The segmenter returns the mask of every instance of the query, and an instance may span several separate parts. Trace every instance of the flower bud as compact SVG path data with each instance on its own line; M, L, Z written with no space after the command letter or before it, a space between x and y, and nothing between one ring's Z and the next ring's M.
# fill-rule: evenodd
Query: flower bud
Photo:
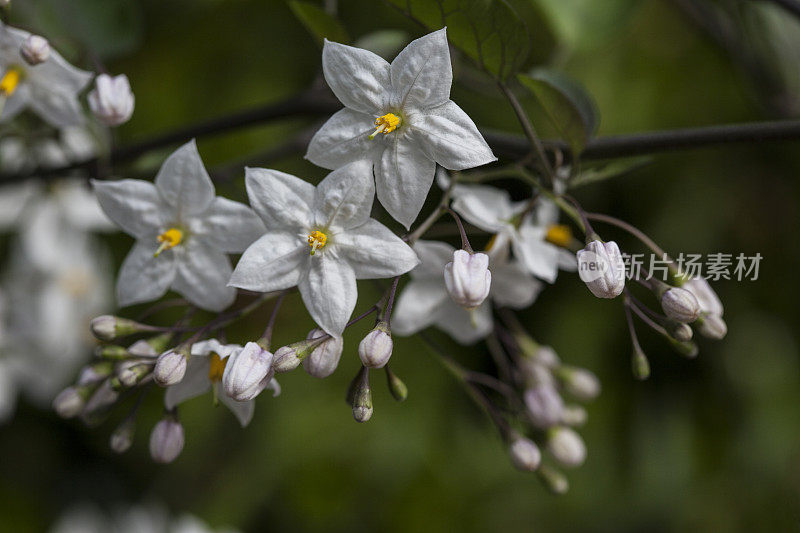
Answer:
M646 380L650 375L650 367L648 359L644 353L638 347L633 351L631 362L632 372L635 378L639 380Z
M135 417L129 415L112 433L109 440L110 448L116 453L121 454L128 450L132 444L135 428Z
M326 336L327 339L313 349L307 358L303 361L303 365L306 372L313 377L322 378L328 377L336 370L343 351L343 338L336 338L328 336L324 331L319 328L315 328L307 335L307 340L311 340Z
M153 370L153 362L144 362L137 360L131 360L129 361L124 361L118 365L117 372L117 377L122 385L129 388L134 386L142 381L146 377L150 375Z
M113 363L106 361L102 361L84 366L81 370L75 384L81 386L85 386L96 385L108 377L113 372Z
M523 399L530 419L534 426L541 429L545 429L558 424L561 420L564 406L563 400L556 389L550 385L538 385L524 390Z
M490 292L491 280L491 273L489 269L489 258L487 254L481 253L470 253L462 249L454 251L453 260L446 265L444 271L444 277L446 289L455 303L467 309L477 308L486 298Z
M160 355L156 362L153 374L155 382L160 385L165 387L178 383L183 379L187 366L187 356L184 349L170 350Z
M127 76L123 74L113 77L106 74L100 74L95 81L95 88L89 93L88 98L90 109L98 119L108 126L118 126L128 121L133 113L135 100Z
M273 354L263 349L256 342L249 342L240 350L236 351L229 356L222 378L223 385L227 395L237 401L249 401L256 397L266 386L272 378L273 373L271 367L273 359Z
M511 443L509 447L509 455L514 466L519 470L532 472L537 470L541 462L541 452L534 442L529 439L522 437L517 437Z
M691 327L686 323L670 321L667 325L667 329L671 337L681 342L687 342L691 340L693 336L693 332Z
M275 373L283 373L288 372L297 368L303 360L311 354L314 349L324 341L324 336L319 336L314 339L299 341L280 348L275 352L272 367Z
M692 359L698 356L699 350L698 346L693 342L680 342L676 340L670 340L670 343L673 349L681 355L687 358Z
M115 404L119 397L119 392L112 387L112 377L102 383L91 395L88 399L81 413L81 418L83 422L89 426L94 426L103 421L108 412L110 407Z
M727 333L727 325L720 315L707 315L698 320L699 332L705 337L717 340L723 339Z
M389 390L395 400L399 402L402 402L406 400L408 395L408 389L404 382L387 366L385 367Z
M34 66L44 62L50 57L50 46L48 40L41 36L35 35L29 35L22 44L20 50L20 54L28 64Z
M585 248L577 252L578 269L579 277L587 286L594 296L600 298L614 298L623 292L625 284L625 265L618 246L614 241L602 242L597 239L587 244Z
M700 309L698 302L693 293L683 288L673 287L666 290L661 296L661 306L667 316L671 319L679 322L686 323L694 322L699 317Z
M127 352L131 355L138 357L157 357L166 350L169 343L172 337L172 333L168 332L154 336L148 339L142 339L138 340L128 347Z
M60 417L67 419L77 416L84 408L88 394L87 389L84 387L69 386L58 394L53 401L53 408Z
M119 337L130 335L144 331L153 330L150 326L145 325L129 319L117 317L109 315L102 315L91 320L90 327L92 334L98 339L102 341L112 341Z
M581 400L587 401L596 398L600 393L601 389L601 385L597 377L591 371L581 368L563 366L558 372L561 379L567 392Z
M548 465L542 465L537 472L542 483L553 493L559 495L565 494L569 488L569 484L567 478L563 473Z
M724 312L723 304L716 293L704 278L694 278L685 282L681 287L691 292L696 298L702 312L708 314L722 316Z
M114 361L115 360L125 360L129 358L131 354L124 347L116 345L103 345L95 347L95 356L102 359Z
M184 446L184 431L182 426L176 418L168 414L158 422L154 427L151 433L149 446L151 455L154 461L165 464L174 461L180 454Z
M358 352L363 365L370 368L381 368L385 366L391 357L393 348L393 343L390 331L388 325L385 321L380 321L362 340L359 345Z
M555 459L561 464L566 467L576 467L580 465L585 461L587 452L584 442L577 432L569 428L561 426L561 427L552 428L548 433L548 440L547 445L548 449Z
M578 405L569 405L564 407L562 414L562 423L566 425L575 427L584 425L588 419L588 415L585 409Z
M371 389L369 381L369 369L363 366L362 367L349 385L347 396L347 401L352 407L354 419L358 422L362 423L367 421L371 418L373 411Z

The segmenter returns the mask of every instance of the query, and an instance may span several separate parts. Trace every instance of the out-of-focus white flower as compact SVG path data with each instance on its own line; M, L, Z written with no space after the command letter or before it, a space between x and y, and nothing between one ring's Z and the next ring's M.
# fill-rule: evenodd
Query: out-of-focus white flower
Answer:
M77 96L90 81L92 74L74 67L54 50L50 50L49 59L43 63L33 66L28 64L22 54L22 50L31 33L0 23L0 99L4 104L0 113L0 122L7 122L28 108L54 127L62 127L83 124L84 116Z
M408 228L420 212L433 181L436 163L448 169L459 170L475 167L497 160L468 115L450 99L452 70L445 28L411 42L390 64L371 52L326 40L323 52L323 70L327 83L345 107L328 120L312 139L305 158L324 168L335 169L357 160L369 160L374 167L378 199L393 217Z
M331 336L340 337L357 301L356 279L377 279L394 277L409 271L418 263L417 256L410 247L386 227L369 216L375 195L369 162L357 161L332 172L316 187L294 176L273 170L253 168L246 169L246 183L250 202L267 227L267 232L244 252L230 280L232 286L262 292L271 292L298 286L304 303L315 322Z
M625 285L625 265L618 246L614 241L602 242L597 239L587 244L585 248L577 252L578 270L580 278L587 286L594 296L601 298L615 298L621 294Z
M318 345L312 351L303 361L304 368L308 374L318 378L324 378L329 376L336 370L343 351L343 338L330 337ZM313 340L327 335L324 331L319 328L315 328L307 335L307 340Z
M113 77L106 74L100 74L95 81L95 88L88 94L88 100L91 111L105 124L113 127L118 126L128 121L133 113L135 101L127 76L123 74Z
M50 55L50 45L47 39L38 35L29 35L23 43L20 50L20 54L29 65L34 66L47 61Z
M183 449L185 442L184 431L183 427L177 419L171 415L167 415L156 424L151 432L149 445L151 456L155 462L167 464L173 461L179 456Z
M531 472L537 470L541 462L541 452L534 442L529 439L522 437L518 437L513 440L509 447L509 454L514 465L519 470Z
M138 240L124 261L117 281L117 297L120 305L125 306L158 299L171 288L199 307L217 312L229 306L235 298L237 291L227 285L232 269L226 253L240 253L263 232L263 226L248 206L215 195L214 186L202 163L194 139L171 154L160 168L154 184L147 181L128 179L112 182L92 180L100 204L107 215L125 231Z
M489 255L482 253L470 253L464 250L455 250L453 260L445 266L444 279L447 290L454 302L467 309L471 309L480 305L489 294L491 285L491 272L489 268Z
M554 426L561 422L564 408L564 403L562 398L553 385L549 384L539 384L526 389L523 395L523 399L526 407L529 418L534 426L541 429L545 429Z
M548 432L548 436L547 448L556 460L565 467L575 467L579 466L585 461L587 453L585 444L583 440L577 432L570 428L561 426L552 429Z
M588 401L597 397L601 391L601 383L595 374L588 370L583 368L567 366L563 366L557 371L567 392L579 399L584 401Z
M62 128L48 136L15 134L11 132L0 137L0 171L7 173L29 172L37 168L55 168L90 159L107 148L109 140L107 130L95 124L88 124L83 126L71 126ZM18 185L3 187L4 195L19 189L34 192L44 191L45 187L34 181L29 180ZM75 180L83 189L87 189L83 175L80 180ZM12 198L3 198L3 205L13 203ZM4 213L1 220L10 220L10 216ZM65 179L56 183L62 184L71 182ZM19 212L19 208L11 212Z
M490 300L498 305L518 309L529 306L541 290L541 283L531 277L519 263L490 255L492 275L492 281L489 296L485 302L473 310L467 310L453 302L446 289L442 270L453 256L454 248L446 243L420 240L413 246L422 263L410 272L411 281L405 285L398 298L391 319L392 332L402 336L410 335L432 325L444 331L461 344L471 344L491 333L493 322Z

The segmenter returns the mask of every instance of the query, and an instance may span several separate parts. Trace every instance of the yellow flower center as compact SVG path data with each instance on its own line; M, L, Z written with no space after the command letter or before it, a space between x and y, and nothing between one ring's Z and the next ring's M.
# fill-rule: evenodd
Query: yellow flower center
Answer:
M382 133L385 135L392 132L400 125L401 119L394 114L389 113L375 119L374 123L376 126L376 130L368 138L373 139L378 133Z
M9 97L14 93L17 88L21 78L21 71L17 68L11 66L0 79L0 95L7 97Z
M157 241L161 244L153 256L157 257L164 251L170 249L181 243L183 236L183 232L176 228L171 228L157 236Z
M212 352L210 356L210 364L208 376L210 381L214 382L218 382L222 380L223 375L227 362L227 358L223 360L216 352Z
M545 240L550 243L563 248L568 248L573 239L570 227L565 225L555 224L549 227L545 236Z
M311 233L308 236L307 242L311 248L310 255L314 255L318 248L323 248L327 241L327 235L320 231L316 230Z

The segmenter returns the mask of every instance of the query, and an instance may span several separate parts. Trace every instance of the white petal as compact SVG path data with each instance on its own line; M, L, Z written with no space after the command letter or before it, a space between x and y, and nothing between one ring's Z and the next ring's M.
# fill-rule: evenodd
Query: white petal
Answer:
M44 120L54 127L59 128L83 124L85 120L83 111L75 93L57 89L51 85L42 85L30 83L29 107Z
M334 243L338 254L350 264L354 271L357 279L380 279L392 277L408 272L420 262L416 254L409 246L386 227L374 219L370 219L365 223L358 227L336 235Z
M26 207L30 201L34 199L41 191L38 183L34 181L26 181L19 184L6 185L0 188L0 230L5 230L17 224L21 215L26 212ZM0 164L6 163L1 159L0 160ZM4 155L0 153L0 158Z
M407 136L400 135L394 137L393 141L384 151L379 162L375 163L375 174L378 199L391 216L408 229L417 217L422 208L433 181L435 173L435 163L424 154L414 141Z
M447 29L443 28L410 42L391 63L391 79L396 101L401 109L408 105L416 108L437 106L449 99L452 82L452 69L446 33Z
M186 372L182 380L177 384L167 387L164 398L166 408L171 409L187 400L197 397L205 393L211 389L211 383L208 376L209 375L210 361L208 357L202 356L191 356L187 363Z
M286 289L297 285L305 267L305 263L312 259L308 245L297 236L284 233L268 233L261 237L246 250L239 261L231 277L229 284L235 287L262 292L269 292Z
M473 344L491 333L493 326L493 319L490 305L486 302L474 310L468 311L449 300L439 311L435 325L447 333L460 344L467 345Z
M561 248L545 241L546 230L545 228L523 223L519 229L518 238L511 240L514 252L531 274L549 283L554 283L557 277Z
M101 207L108 216L127 233L141 239L152 239L155 243L155 237L164 226L168 214L171 210L160 197L156 188L152 183L142 180L125 179L117 181L108 181L92 180L92 184Z
M526 307L533 303L543 287L542 283L535 279L520 265L516 263L508 263L506 264L492 266L492 281L490 297L497 305L519 309Z
M180 245L180 249L175 249L177 260L177 271L172 286L173 290L183 295L188 301L201 308L211 311L220 311L232 304L236 296L236 290L228 285L232 271L229 259L223 252L204 242L198 237L189 238L186 242Z
M382 111L387 103L391 87L390 66L384 59L369 51L325 40L322 57L324 76L331 89L340 101L347 107L376 117L382 115Z
M444 104L429 110L422 114L414 116L412 126L418 136L420 146L425 150L429 157L444 167L451 170L462 170L477 167L497 160L470 117L457 105L449 100Z
M355 274L347 262L340 260L329 250L323 249L311 258L307 275L301 279L298 286L305 306L314 320L323 330L337 338L341 336L356 304L357 296L357 290Z
M157 257L153 257L159 245L155 239L151 241L147 240L137 241L122 264L117 283L117 297L120 307L155 300L164 295L175 278L176 266L174 250L166 250Z
M491 232L498 232L508 228L510 219L515 215L515 208L508 193L504 190L486 186L472 186L469 191L458 195L451 207L468 222L481 229Z
M243 402L239 402L229 397L222 391L219 392L219 401L226 406L234 415L240 423L242 427L246 427L253 418L255 406L255 401L251 400Z
M242 349L242 346L237 344L222 344L216 339L212 338L192 344L191 349L191 355L196 356L208 356L213 352L220 356L223 360L234 352Z
M443 272L446 264L452 260L453 255L455 248L447 243L435 241L418 240L413 247L420 260L420 264L411 272L411 278L434 278L444 286Z
M29 106L31 99L31 93L30 88L27 84L21 83L11 97L7 99L0 113L0 122L8 122L14 118L25 109Z
M94 191L87 187L83 180L70 180L56 184L55 193L68 221L79 228L94 231L106 231L114 229L112 221L105 214L101 207Z
M310 142L305 158L315 164L324 168L335 169L359 159L375 159L369 152L382 148L382 138L369 139L369 135L375 130L374 116L359 112L348 108L344 108L333 115L316 133Z
M222 251L230 253L240 253L266 232L262 221L247 205L221 197L216 197L207 211L191 221L192 233L202 236L205 241Z
M392 313L391 320L392 332L402 336L411 335L431 325L437 318L439 308L446 304L449 297L446 292L443 281L432 279L422 279L420 280L413 280L406 285L399 294Z
M250 203L256 213L264 222L268 230L277 230L284 229L296 232L307 231L313 223L313 209L315 193L315 187L309 183L289 174L269 169L257 168L245 168L245 174L246 186Z
M168 204L176 208L181 215L188 215L201 213L209 207L215 196L214 187L201 159L194 138L170 155L162 165L155 179L155 184L160 194Z
M324 228L328 228L332 230L347 229L359 226L368 220L371 210L375 194L374 182L372 174L372 162L361 160L349 164L330 173L316 188L315 203L314 207L316 224Z

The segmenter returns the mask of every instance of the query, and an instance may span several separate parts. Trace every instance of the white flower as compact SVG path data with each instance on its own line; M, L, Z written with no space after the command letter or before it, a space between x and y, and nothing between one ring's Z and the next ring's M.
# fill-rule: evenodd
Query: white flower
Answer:
M177 150L164 162L153 184L147 181L129 179L112 182L92 180L101 205L106 214L126 232L138 239L122 266L117 283L117 298L121 306L150 301L160 298L171 288L199 307L213 311L220 311L232 303L236 295L235 289L227 286L232 269L226 253L240 253L263 232L263 227L250 208L243 204L215 196L214 187L192 140Z
M575 257L567 248L572 238L568 227L558 224L559 209L549 200L542 198L537 201L532 212L526 214L526 202L512 202L508 192L493 187L478 185L457 185L454 191L453 209L467 221L481 229L497 234L496 247L510 241L514 255L529 272L538 278L549 283L555 282L559 269L574 271L576 267Z
M399 296L391 318L392 332L403 336L412 334L432 325L446 332L457 341L463 344L472 344L490 333L493 326L491 303L518 309L526 307L534 301L541 288L541 284L533 278L516 262L507 262L499 257L490 257L494 262L491 266L493 275L489 296L485 302L473 310L467 310L455 303L449 296L445 286L443 269L453 256L454 248L446 243L420 240L413 246L422 263L411 272L411 280L404 288Z
M489 294L491 285L491 272L488 267L489 263L489 255L482 253L472 253L459 249L454 252L453 260L445 266L444 277L447 290L454 302L468 309L474 308L481 304Z
M88 100L91 111L105 124L109 126L118 126L128 121L133 113L135 101L127 76L123 74L113 77L106 74L100 74L95 81L95 88L88 94Z
M54 168L85 160L97 155L98 151L107 144L107 131L94 125L90 128L83 126L71 126L62 128L50 136L14 134L10 132L0 137L0 170L9 173L16 173L33 170L37 168ZM37 183L29 180L17 186L37 190L44 189ZM3 190L11 190L12 186L7 186ZM86 179L82 176L81 183Z
M225 527L217 529L209 526L195 516L186 514L176 517L171 517L165 507L151 503L144 505L135 505L115 506L114 512L110 514L91 504L85 503L70 507L49 529L49 533L215 533L236 533L236 530Z
M51 50L48 60L36 66L29 65L21 54L22 47L31 34L25 31L0 24L0 102L4 102L0 116L0 122L7 122L25 109L29 108L54 127L62 127L84 123L84 118L78 95L90 81L92 74L76 68L68 63L55 50Z
M408 228L420 212L433 181L437 163L448 169L461 170L486 164L496 159L471 119L450 98L452 70L445 28L411 42L390 64L372 52L326 41L323 51L323 69L326 81L345 108L333 115L314 137L309 146L306 158L324 168L335 169L356 160L367 159L374 165L378 199L391 215Z
M305 305L315 322L325 331L335 337L340 337L357 301L356 279L376 279L393 277L410 271L419 261L410 247L383 225L369 217L374 197L374 187L368 161L359 161L345 166L331 173L316 187L294 176L273 170L253 168L246 169L246 183L250 202L267 227L267 233L245 251L231 278L230 284L235 287L264 292L277 291L297 285Z
M191 345L191 352L184 377L180 382L167 387L164 400L167 409L171 409L183 402L201 395L213 389L216 398L230 410L244 428L252 419L255 406L254 401L237 401L230 397L220 385L229 359L242 351L243 347L236 344L222 344L214 338ZM268 386L273 389L278 385L274 379L269 382Z

